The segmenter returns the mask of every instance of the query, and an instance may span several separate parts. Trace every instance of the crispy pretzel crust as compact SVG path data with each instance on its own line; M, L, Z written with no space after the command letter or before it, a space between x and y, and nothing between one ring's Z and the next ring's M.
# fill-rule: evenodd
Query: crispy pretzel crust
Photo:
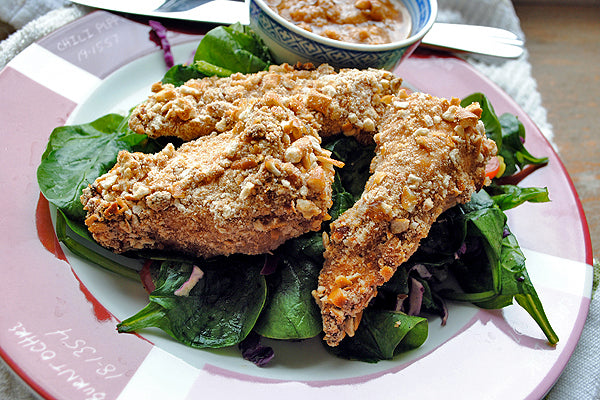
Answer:
M442 212L458 203L467 202L473 192L481 188L485 182L485 164L496 151L494 142L486 138L483 125L479 120L482 111L477 103L464 108L460 107L458 99L447 100L420 93L409 95L402 93L392 100L375 136L376 154L371 165L372 172L361 198L332 224L329 236L324 236L325 252L325 263L319 278L319 287L312 293L322 310L325 339L330 346L336 346L347 334L352 336L368 303L377 293L377 288L390 279L398 267L414 253L421 239L426 237L432 224Z
M320 228L322 222L330 218L327 212L332 203L333 165L342 166L320 147L321 137L342 133L377 143L376 154L371 165L372 174L359 201L331 224L330 235L324 234L325 263L313 296L321 309L326 342L334 347L347 335L352 336L368 303L402 263L412 255L438 216L446 209L469 200L472 193L486 184L485 164L497 152L494 142L486 138L481 116L482 109L475 103L463 109L458 99L447 100L421 93L408 94L400 88L401 80L385 70L335 70L328 66L298 65L294 67L284 64L256 74L193 80L178 88L158 83L153 86L153 94L131 114L130 128L153 137L174 135L189 141L176 150L171 144L157 154L120 152L116 166L85 189L81 199L88 213L86 223L97 242L118 252L147 248L175 250L203 257L237 253L258 254L275 249L286 240Z

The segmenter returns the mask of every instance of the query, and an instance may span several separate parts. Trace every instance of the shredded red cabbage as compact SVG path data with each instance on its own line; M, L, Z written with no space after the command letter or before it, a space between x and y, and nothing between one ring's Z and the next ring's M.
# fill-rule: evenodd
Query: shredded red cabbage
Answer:
M422 305L423 295L425 291L424 285L415 278L411 278L411 288L409 296L409 309L407 314L412 316L420 314Z
M144 264L139 274L144 288L148 294L155 290L155 286L152 275L151 269L150 269L152 262L151 260L147 260Z
M174 60L170 44L167 38L167 30L160 22L152 20L148 20L149 24L151 28L151 30L149 35L151 40L159 46L163 50L165 62L168 68L172 68L174 64Z
M448 317L448 308L445 300L434 292L432 294L434 298L438 304L441 308L440 314L441 320L441 325L444 326L446 325Z
M251 332L238 346L244 359L253 362L256 366L262 367L269 363L274 358L274 350L270 347L261 345L260 340L261 336L254 332Z
M395 307L394 310L394 311L399 312L405 312L405 308L404 306L405 300L409 297L407 296L409 295L400 293L401 294L397 294Z
M419 276L423 279L424 279L428 280L432 278L432 275L424 264L416 264L410 268L409 272L416 271Z
M265 258L265 262L263 267L260 272L261 275L269 275L274 273L277 269L279 260L277 256L275 256L267 254Z
M467 246L465 242L464 241L456 252L455 251L454 258L457 260L459 260L462 256L466 254L467 250Z

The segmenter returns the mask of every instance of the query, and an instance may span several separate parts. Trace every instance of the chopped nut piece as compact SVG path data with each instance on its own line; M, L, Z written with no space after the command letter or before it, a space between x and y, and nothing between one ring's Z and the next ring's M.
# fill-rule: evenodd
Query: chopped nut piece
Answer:
M380 271L380 273L384 280L387 281L391 278L395 271L395 270L389 267L390 266L384 266Z
M315 204L311 200L299 199L296 202L296 208L302 215L305 219L310 219L318 215L322 212L320 208Z
M409 212L413 211L416 205L417 199L417 197L413 192L408 186L405 186L402 191L401 202L401 207L405 210Z
M335 285L336 285L341 288L343 288L352 284L351 280L349 279L345 276L337 276L335 279Z
M277 176L281 176L282 172L279 170L276 159L270 157L265 160L265 168L274 175Z
M329 302L340 308L344 306L347 301L347 299L346 295L342 289L338 287L338 288L334 289L327 297L328 301Z
M386 175L386 173L382 171L377 171L373 176L373 183L378 185L379 183L380 185Z
M404 218L397 218L391 221L391 232L395 234L399 234L404 232L408 229L410 222L408 219Z
M434 206L434 204L431 198L426 198L423 204L423 209L424 211L428 211L432 209Z

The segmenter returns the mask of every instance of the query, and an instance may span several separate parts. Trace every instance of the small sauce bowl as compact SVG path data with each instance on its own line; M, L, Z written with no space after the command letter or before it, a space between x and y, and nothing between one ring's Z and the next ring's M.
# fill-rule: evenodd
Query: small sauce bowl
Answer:
M275 62L280 64L285 62L291 64L311 62L316 65L326 63L336 68L381 68L389 70L395 69L399 63L413 52L434 23L437 13L437 0L395 0L401 1L408 11L411 21L411 30L409 35L406 39L384 44L372 44L352 43L335 40L315 34L296 25L280 16L276 11L269 7L265 0L248 0L250 13L250 26L264 41L271 50Z

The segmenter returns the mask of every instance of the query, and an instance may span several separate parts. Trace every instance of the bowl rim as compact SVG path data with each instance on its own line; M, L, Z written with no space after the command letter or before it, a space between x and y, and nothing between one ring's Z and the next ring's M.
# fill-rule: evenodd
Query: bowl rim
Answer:
M389 51L407 47L419 42L432 27L436 19L438 11L438 7L437 0L427 0L431 7L431 11L426 23L419 31L402 40L389 43L379 44L365 44L345 42L324 37L305 30L299 27L282 17L268 6L264 0L245 0L249 3L254 2L265 13L280 24L298 35L328 46L350 50L366 52L370 52ZM403 2L403 0L391 0L394 1L399 1ZM252 24L252 17L250 21Z

